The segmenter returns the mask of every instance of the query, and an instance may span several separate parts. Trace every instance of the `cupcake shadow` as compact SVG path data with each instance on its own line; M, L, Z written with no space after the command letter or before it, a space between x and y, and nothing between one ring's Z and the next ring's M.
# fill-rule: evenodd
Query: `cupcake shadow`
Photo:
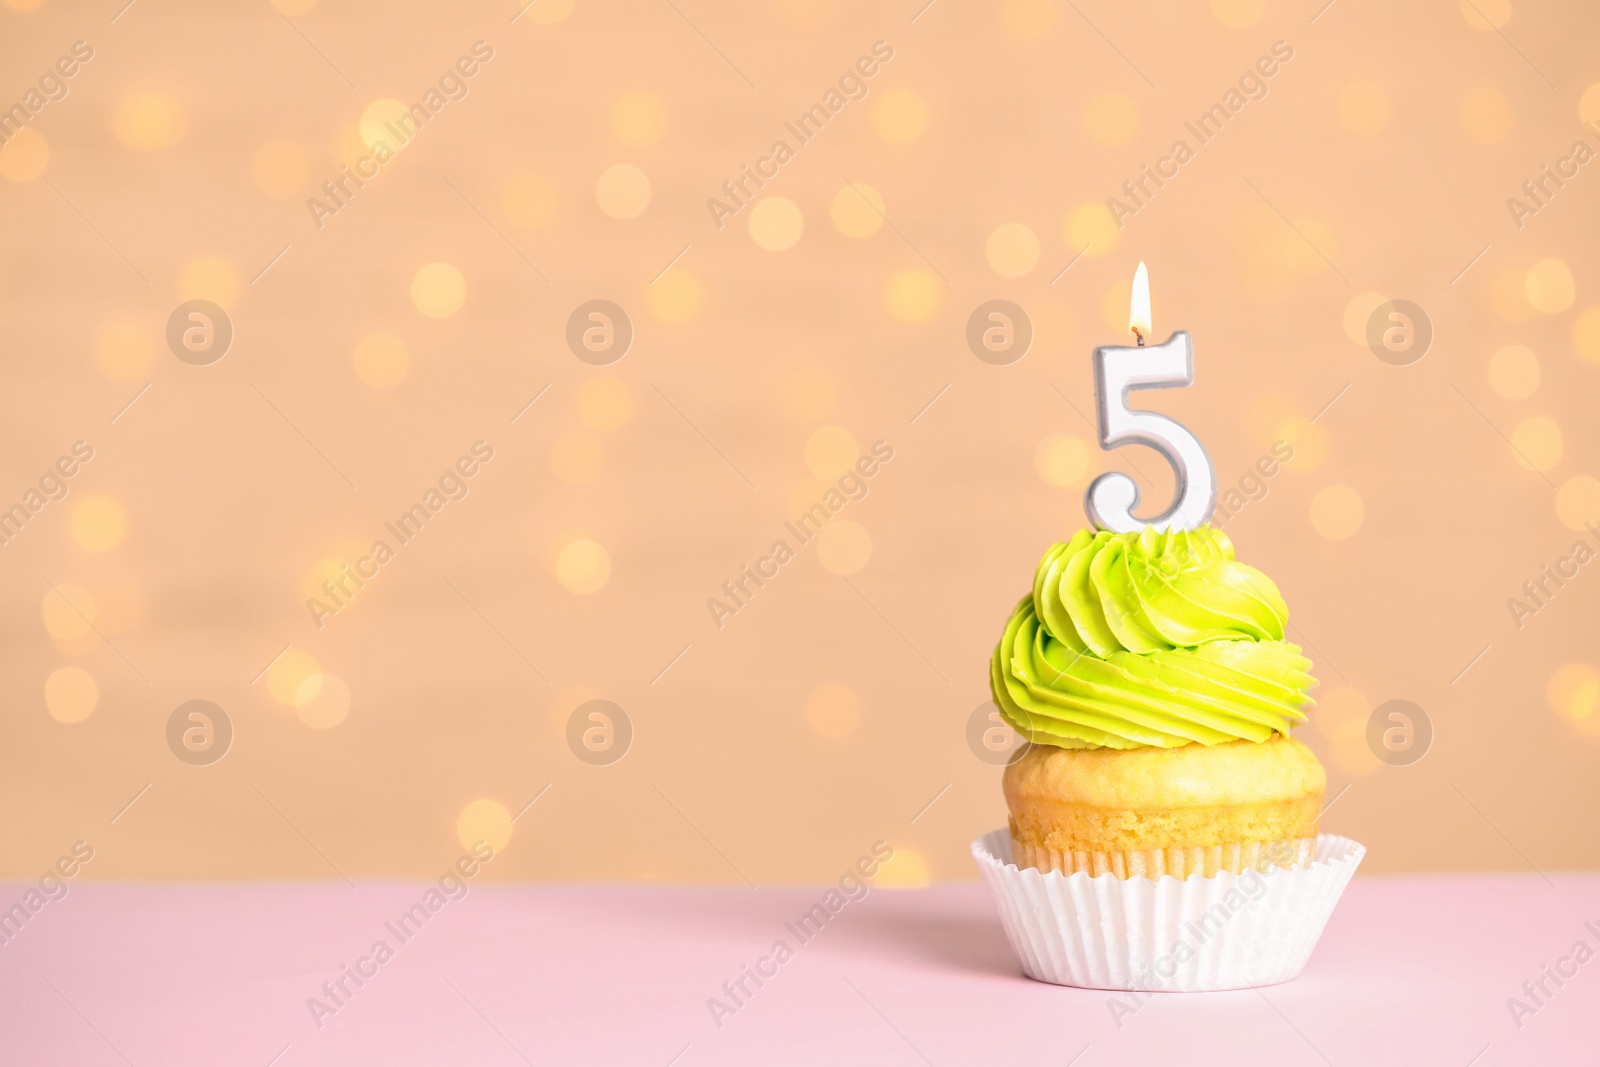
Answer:
M1021 971L997 915L974 914L972 907L932 907L881 909L862 917L851 932L850 943L875 955L897 954L923 965L931 964L969 973L979 973L1010 978L1021 978Z

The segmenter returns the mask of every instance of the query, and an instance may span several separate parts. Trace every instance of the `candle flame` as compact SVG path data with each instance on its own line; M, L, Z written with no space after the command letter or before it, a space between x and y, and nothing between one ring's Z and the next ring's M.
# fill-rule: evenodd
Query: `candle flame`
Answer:
M1148 275L1145 263L1141 261L1138 265L1133 282L1130 305L1129 328L1141 346L1152 333L1152 322Z

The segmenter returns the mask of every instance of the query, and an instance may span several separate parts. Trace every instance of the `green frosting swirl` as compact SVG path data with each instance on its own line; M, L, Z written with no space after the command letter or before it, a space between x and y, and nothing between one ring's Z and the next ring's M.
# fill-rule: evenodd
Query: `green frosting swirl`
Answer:
M1308 690L1316 684L1298 647L1283 640L1288 611L1277 588L1264 574L1235 560L1232 543L1219 529L1161 532L1149 528L1134 534L1080 531L1068 542L1053 545L1038 565L1032 594L1018 604L992 657L991 682L995 700L1007 721L1031 742L1071 748L1207 745L1242 739L1263 742L1303 721Z

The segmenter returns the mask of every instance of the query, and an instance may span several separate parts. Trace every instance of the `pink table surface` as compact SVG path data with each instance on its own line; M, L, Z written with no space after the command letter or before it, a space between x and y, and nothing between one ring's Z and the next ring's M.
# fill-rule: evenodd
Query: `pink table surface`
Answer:
M976 883L909 891L878 890L843 909L822 933L803 945L783 926L821 899L822 888L738 889L643 886L474 886L403 944L383 925L420 900L426 887L392 883L305 885L75 885L0 947L0 1064L134 1065L599 1064L1053 1064L1479 1065L1600 1062L1600 959L1563 965L1577 972L1517 1026L1506 1002L1582 942L1599 951L1600 874L1358 878L1349 889L1303 976L1291 983L1255 991L1157 995L1134 1015L1114 1021L1106 993L1055 987L1022 978L985 891ZM737 1012L715 1025L706 1001L781 938L798 950ZM393 956L318 1028L306 1001L381 938L396 948ZM2 885L0 903L19 900L26 886Z

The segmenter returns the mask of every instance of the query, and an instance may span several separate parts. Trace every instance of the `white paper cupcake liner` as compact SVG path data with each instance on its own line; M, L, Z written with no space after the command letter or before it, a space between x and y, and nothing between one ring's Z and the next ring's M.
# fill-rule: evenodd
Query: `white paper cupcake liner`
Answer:
M1318 835L1307 866L1155 879L1020 869L1013 863L1011 833L1003 827L973 841L972 851L1025 975L1045 982L1106 990L1195 991L1233 989L1286 982L1302 972L1343 890L1365 854L1365 846L1342 836Z

